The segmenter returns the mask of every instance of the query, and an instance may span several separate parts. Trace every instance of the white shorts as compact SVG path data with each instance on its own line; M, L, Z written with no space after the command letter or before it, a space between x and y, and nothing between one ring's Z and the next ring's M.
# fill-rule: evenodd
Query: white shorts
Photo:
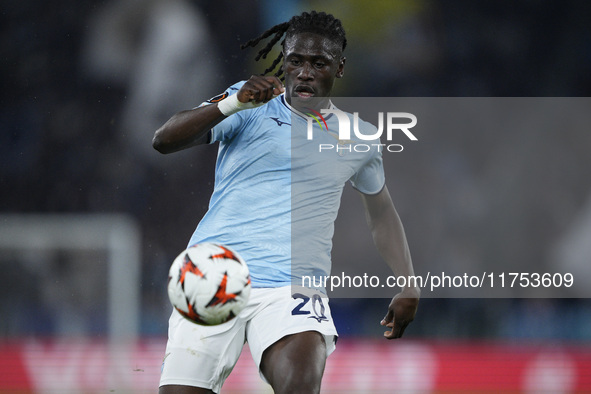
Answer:
M201 326L184 318L174 309L169 321L169 335L162 367L160 385L182 385L206 388L218 393L235 365L245 342L248 342L253 359L259 369L263 352L271 345L287 335L308 331L316 331L324 335L327 352L327 357L334 351L337 335L326 297L306 289L292 290L292 286L275 288L252 288L248 305L237 317L230 321L217 326Z

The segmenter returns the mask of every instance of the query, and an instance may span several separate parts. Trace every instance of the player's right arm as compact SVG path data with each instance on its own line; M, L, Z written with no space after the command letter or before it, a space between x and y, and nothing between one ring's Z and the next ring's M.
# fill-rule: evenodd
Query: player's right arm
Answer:
M211 129L227 117L236 112L262 105L283 92L284 88L280 80L273 76L259 76L253 75L239 90L234 96L230 96L219 102L210 105L206 105L190 110L182 111L174 115L162 126L156 132L152 141L153 147L158 151L165 154L182 150L196 145L208 143L208 134Z

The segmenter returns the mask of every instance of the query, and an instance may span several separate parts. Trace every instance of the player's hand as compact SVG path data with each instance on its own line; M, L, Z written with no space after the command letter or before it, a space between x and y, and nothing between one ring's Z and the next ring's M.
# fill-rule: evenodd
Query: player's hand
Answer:
M395 296L394 297L389 305L388 312L380 324L389 328L392 330L384 332L384 336L388 339L393 339L400 338L403 334L406 328L414 319L418 306L420 294L420 290L417 288L407 288Z
M285 89L279 78L272 76L265 76L253 75L240 89L237 94L238 100L243 103L252 102L256 104L265 103L284 92Z

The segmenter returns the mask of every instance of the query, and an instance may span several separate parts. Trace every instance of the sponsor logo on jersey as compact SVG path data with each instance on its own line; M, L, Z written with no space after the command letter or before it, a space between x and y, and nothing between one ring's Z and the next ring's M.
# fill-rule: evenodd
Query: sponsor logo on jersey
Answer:
M283 121L276 117L270 117L270 119L274 120L277 124L279 126L286 125L291 126L291 123L290 123Z

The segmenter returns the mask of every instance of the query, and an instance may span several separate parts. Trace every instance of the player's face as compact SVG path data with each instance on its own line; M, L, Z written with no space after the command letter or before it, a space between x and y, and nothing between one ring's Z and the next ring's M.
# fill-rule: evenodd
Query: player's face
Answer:
M284 57L283 68L285 76L286 99L293 107L314 107L325 108L336 78L343 77L345 59L339 46L328 38L312 33L300 33L287 38L284 45Z

